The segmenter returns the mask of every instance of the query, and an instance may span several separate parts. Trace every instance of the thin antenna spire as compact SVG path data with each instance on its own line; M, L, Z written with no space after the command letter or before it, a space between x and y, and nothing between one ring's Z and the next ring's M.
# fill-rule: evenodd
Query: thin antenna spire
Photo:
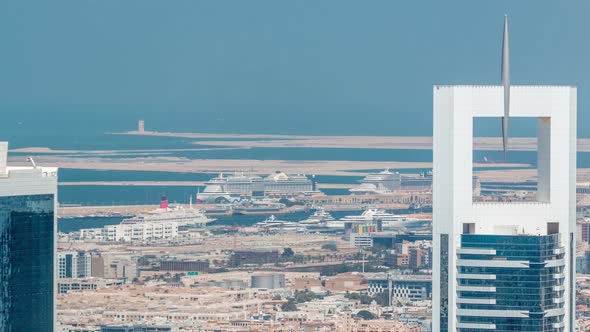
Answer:
M508 128L510 101L510 72L509 49L508 19L508 15L505 15L504 22L503 42L502 47L502 58L501 77L501 81L504 91L504 115L502 119L503 148L504 152L504 159L507 160L508 136Z

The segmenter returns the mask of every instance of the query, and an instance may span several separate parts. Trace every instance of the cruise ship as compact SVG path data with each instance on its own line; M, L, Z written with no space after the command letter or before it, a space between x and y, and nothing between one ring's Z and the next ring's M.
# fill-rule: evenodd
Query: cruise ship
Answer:
M305 175L301 174L289 175L279 171L266 177L262 177L244 172L235 172L229 175L222 173L206 182L204 191L197 194L197 201L208 203L236 202L245 197L258 197L271 196L280 197L296 195L316 191L316 187L314 177L310 179Z
M331 216L331 214L326 211L322 208L320 207L311 215L310 215L308 219L300 221L301 224L326 224L326 223L335 221L335 218Z
M356 215L346 216L340 219L340 220L328 222L326 226L332 228L344 228L346 223L359 224L364 224L379 221L381 221L383 228L397 228L410 226L419 224L424 222L424 220L402 216L403 215L396 215L388 213L383 210L374 208L368 208L360 215Z
M216 220L215 219L207 217L202 210L192 208L192 202L189 208L184 208L180 206L169 206L166 197L163 197L159 208L155 210L129 218L123 219L121 224L155 223L176 222L180 226L204 226Z
M401 186L401 175L397 172L392 172L388 169L377 173L372 173L368 174L365 178L360 181L360 185L354 188L351 188L349 191L354 194L383 194L393 192L399 190Z
M410 191L415 192L432 192L432 186L433 174L432 170L418 174L412 174L404 175L401 180L401 189L406 192Z

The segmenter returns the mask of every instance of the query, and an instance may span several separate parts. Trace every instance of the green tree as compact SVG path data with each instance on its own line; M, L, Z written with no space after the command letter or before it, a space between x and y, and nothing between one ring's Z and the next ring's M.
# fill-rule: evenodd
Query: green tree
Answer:
M356 315L356 316L361 318L364 320L372 320L376 318L376 316L372 313L370 311L364 310L360 310Z
M284 311L297 311L297 306L294 299L289 299L288 302L284 303L281 307L281 310Z
M296 304L297 303L301 303L308 302L316 298L316 294L315 293L311 291L306 289L307 290L300 291L296 291L294 296Z
M326 244L325 244L320 248L327 250L333 251L337 251L337 247L336 244L330 243Z
M374 299L377 304L381 306L388 306L389 304L389 293L388 291L384 291L379 293L374 296Z
M305 263L305 256L295 254L297 255L294 255L290 256L293 262L298 263Z
M287 247L286 247L281 255L284 258L288 258L293 257L295 253L294 252L291 248Z
M367 294L360 294L360 298L361 304L365 304L365 305L369 304L374 300Z
M371 252L375 255L381 256L385 254L385 252L389 249L383 246L384 245L376 244L378 245L374 245L371 249Z

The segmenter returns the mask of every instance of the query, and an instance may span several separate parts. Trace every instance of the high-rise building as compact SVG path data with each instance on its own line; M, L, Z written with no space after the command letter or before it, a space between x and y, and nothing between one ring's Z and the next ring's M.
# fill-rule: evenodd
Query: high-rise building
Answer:
M575 225L576 133L576 88L569 86L510 86L508 67L508 38L506 21L503 51L502 86L434 86L434 143L433 234L434 246L433 279L433 331L479 332L484 331L575 331ZM537 150L537 186L536 201L474 203L472 193L473 123L475 117L501 117L504 134L504 149L508 146L508 117L527 117L537 119L538 127Z
M88 252L80 251L76 252L72 251L66 252L61 252L57 254L57 266L58 270L57 277L58 279L69 278L87 278L91 277L91 254Z
M422 258L423 254L422 253L422 249L417 247L413 247L409 249L409 260L408 265L410 269L419 269L422 265L423 260Z
M56 235L55 209L57 190L57 168L37 167L31 158L32 167L10 167L6 166L8 144L0 141L0 331L13 332L25 331L38 332L54 331L55 305L55 257Z

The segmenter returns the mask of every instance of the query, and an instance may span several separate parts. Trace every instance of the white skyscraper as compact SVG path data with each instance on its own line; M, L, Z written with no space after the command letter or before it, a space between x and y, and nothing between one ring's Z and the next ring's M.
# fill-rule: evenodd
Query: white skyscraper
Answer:
M504 41L502 86L434 86L434 109L433 158L434 166L433 199L434 246L433 287L433 331L454 331L469 332L492 331L575 331L575 258L576 102L576 88L569 86L510 86L508 66L508 37L506 24ZM508 134L508 116L536 118L538 123L538 179L537 198L535 202L514 202L480 203L472 200L473 120L477 117L503 117L504 136ZM504 139L505 149L509 142Z

